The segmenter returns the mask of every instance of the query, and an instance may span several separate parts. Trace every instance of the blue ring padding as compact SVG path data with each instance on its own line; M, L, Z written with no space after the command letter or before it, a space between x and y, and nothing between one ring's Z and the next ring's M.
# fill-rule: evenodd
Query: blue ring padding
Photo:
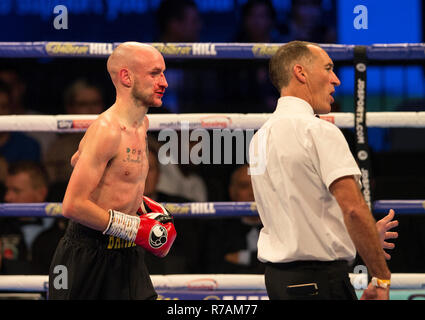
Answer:
M51 216L62 215L62 203L17 203L15 204L11 203L9 204L0 204L0 217L42 217Z
M257 215L255 203L251 202L202 202L198 203L162 203L168 211L176 217L201 217L222 216L226 217L241 216L253 216ZM0 217L37 217L62 216L62 203L22 203L20 204L0 204Z
M374 202L374 213L388 213L389 209L394 209L397 214L401 214L405 213L412 214L421 214L425 213L425 200L380 200Z
M176 59L269 59L274 53L283 43L246 43L148 43L159 49L165 58ZM106 58L119 43L72 42L54 41L42 41L38 42L0 42L0 57L7 58L34 58L59 57ZM400 61L425 59L425 43L402 43L400 44L374 44L366 46L367 50L367 58L370 60L396 60ZM331 44L320 44L321 47L327 51L331 58L335 61L351 61L354 56L354 49L355 45Z
M374 44L367 47L367 55L368 59L375 60L419 60L425 58L425 43L413 43L411 44L405 43L403 44Z
M200 202L196 203L162 203L167 210L176 218L213 217L257 216L258 213L255 202ZM24 204L0 204L0 217L53 217L62 215L62 203L26 203ZM425 200L380 200L374 202L374 213L388 213L389 209L394 209L397 214L425 214Z

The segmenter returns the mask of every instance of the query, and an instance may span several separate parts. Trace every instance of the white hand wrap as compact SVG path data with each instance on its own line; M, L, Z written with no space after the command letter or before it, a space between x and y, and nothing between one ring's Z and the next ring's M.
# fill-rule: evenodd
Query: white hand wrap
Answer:
M135 216L130 215L117 211L113 210L109 210L110 217L109 222L107 228L103 232L103 234L111 235L132 242L136 239L140 223L140 218Z

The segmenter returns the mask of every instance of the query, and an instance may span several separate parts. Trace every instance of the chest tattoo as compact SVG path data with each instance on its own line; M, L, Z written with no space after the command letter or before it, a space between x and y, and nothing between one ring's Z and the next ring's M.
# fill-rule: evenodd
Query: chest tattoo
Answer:
M127 162L136 163L140 163L142 162L141 158L142 154L142 150L140 149L130 148L126 148L126 155L127 157L122 161Z

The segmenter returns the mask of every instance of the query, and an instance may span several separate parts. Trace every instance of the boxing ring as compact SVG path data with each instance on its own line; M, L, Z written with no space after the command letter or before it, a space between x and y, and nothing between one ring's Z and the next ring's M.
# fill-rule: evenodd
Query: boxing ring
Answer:
M425 60L425 44L397 44L393 45L377 44L369 46L339 45L322 45L333 60L347 63L353 61L356 69L354 95L354 112L344 113L332 113L319 116L324 120L329 121L341 128L355 128L357 139L360 134L367 136L367 127L394 128L425 128L425 112L367 112L366 101L358 86L358 81L366 82L366 66L369 61L400 61L407 60L418 61ZM262 275L194 274L192 275L152 275L151 277L160 299L201 300L207 299L230 300L268 300ZM269 59L281 44L184 43L152 43L167 59ZM148 114L150 126L149 130L156 131L164 129L181 129L183 124L192 129L226 129L257 130L271 115L265 113L248 114L215 114ZM53 57L57 58L76 57L106 58L119 43L48 42L0 43L0 58L34 58ZM0 131L84 132L98 115L10 115L0 117ZM243 216L254 216L258 214L255 202L207 202L203 203L164 203L165 207L176 219L214 217L219 218ZM396 300L425 298L425 273L397 273L392 275L390 298ZM0 217L58 217L62 215L62 203L29 203L27 204L0 204ZM0 276L0 293L45 293L48 285L47 276L27 276ZM372 201L371 195L363 190L365 198L369 196L369 204L374 214L384 214L393 208L397 214L425 214L425 200L386 200ZM356 158L362 171L367 173L370 168L369 149L366 141L356 143ZM351 273L350 278L359 297L367 284L367 274Z

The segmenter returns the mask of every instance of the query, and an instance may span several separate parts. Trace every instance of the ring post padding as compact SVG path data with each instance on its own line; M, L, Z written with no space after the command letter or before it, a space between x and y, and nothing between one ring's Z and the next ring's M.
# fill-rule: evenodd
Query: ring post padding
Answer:
M356 46L354 49L354 67L355 71L354 92L354 102L355 138L355 155L361 174L362 187L361 190L364 198L371 211L373 203L372 190L370 183L371 179L371 173L370 152L368 144L367 125L366 121L367 99L366 95L367 91L367 61L366 46Z

